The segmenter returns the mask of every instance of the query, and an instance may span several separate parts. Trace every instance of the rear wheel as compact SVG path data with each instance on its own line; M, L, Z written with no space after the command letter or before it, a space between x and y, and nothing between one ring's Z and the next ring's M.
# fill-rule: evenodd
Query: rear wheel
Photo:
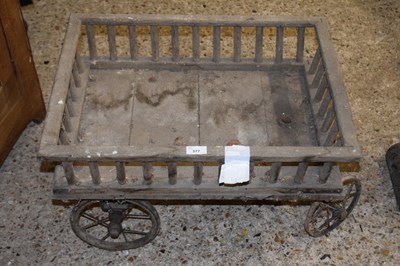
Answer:
M329 203L331 202L314 202L311 206L307 214L304 226L306 231L312 236L316 237L320 236L325 235L334 229L342 223L347 217L354 208L357 203L360 196L361 190L361 183L358 179L354 178L350 178L343 181L345 196L343 200L339 202Z
M87 200L89 201L83 201L73 208L70 218L71 227L76 235L81 239L87 243L102 249L111 250L122 250L138 248L145 245L151 241L157 236L160 226L160 221L158 213L152 205L146 201L131 200L111 201Z

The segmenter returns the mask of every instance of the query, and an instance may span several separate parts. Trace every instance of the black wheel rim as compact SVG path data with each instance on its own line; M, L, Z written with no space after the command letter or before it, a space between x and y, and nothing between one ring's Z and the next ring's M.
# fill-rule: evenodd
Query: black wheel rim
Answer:
M145 245L154 239L158 235L160 220L158 214L154 207L149 203L145 201L126 200L122 201L104 201L90 200L88 201L83 201L74 208L70 217L71 226L75 234L81 239L87 243L102 249L111 250L122 250L138 248ZM118 234L110 234L110 221L111 213L119 213L121 222L114 225L121 228Z
M361 191L361 184L359 180L354 178L350 178L343 181L345 195L342 201L338 202L331 203L321 202L314 202L311 206L307 214L305 224L305 230L312 236L316 237L328 234L331 231L341 224L353 210L359 199Z

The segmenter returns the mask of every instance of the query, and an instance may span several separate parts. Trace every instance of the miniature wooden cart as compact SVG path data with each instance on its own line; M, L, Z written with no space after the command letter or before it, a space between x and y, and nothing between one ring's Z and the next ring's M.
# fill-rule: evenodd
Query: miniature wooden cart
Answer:
M39 153L42 159L59 163L54 174L53 194L56 199L81 201L71 213L72 230L84 241L99 248L117 250L136 248L144 245L154 239L159 231L159 216L148 200L259 200L312 202L305 223L305 229L312 236L324 235L339 225L353 209L360 195L361 183L355 179L342 180L337 163L357 162L360 156L346 94L325 20L321 18L168 16L73 14L70 18L52 94ZM224 162L224 146L229 143L250 146L250 182L234 185L219 184L220 167ZM202 149L201 154L196 153L196 146Z

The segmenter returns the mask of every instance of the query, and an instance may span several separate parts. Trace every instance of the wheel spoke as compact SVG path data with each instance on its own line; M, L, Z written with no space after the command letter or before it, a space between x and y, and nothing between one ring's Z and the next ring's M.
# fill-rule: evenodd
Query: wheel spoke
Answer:
M126 235L124 231L122 231L122 234L124 238L125 242L129 242Z
M108 228L107 224L105 223L107 222L109 218L108 217L101 220L95 217L90 214L86 213L83 213L81 216L85 218L94 222L94 223L84 226L83 229L87 229L94 226L99 225L103 226L107 228Z
M145 235L147 235L147 233L145 232L138 231L136 230L124 229L123 232L129 234Z
M319 225L319 229L325 228L329 227L331 222L335 220L335 216L332 215L330 218L326 219L326 220L320 227Z
M95 226L100 225L104 227L108 228L108 225L105 223L109 221L109 218L108 217L101 220L98 220L94 222L83 227L82 228L86 230Z
M151 220L151 219L148 215L136 214L129 214L125 216L128 219L136 219L147 220Z
M101 240L101 242L104 242L110 235L108 232Z

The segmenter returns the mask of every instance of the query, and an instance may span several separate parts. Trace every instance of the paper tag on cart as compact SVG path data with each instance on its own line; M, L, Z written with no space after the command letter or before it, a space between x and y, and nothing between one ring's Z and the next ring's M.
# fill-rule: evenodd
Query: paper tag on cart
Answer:
M250 180L250 173L249 175L250 167L250 147L246 146L236 145L234 146L225 146L225 158L224 163L221 168L219 179L219 183L232 184L247 182Z
M202 155L207 154L207 146L186 146L186 154L191 155Z

